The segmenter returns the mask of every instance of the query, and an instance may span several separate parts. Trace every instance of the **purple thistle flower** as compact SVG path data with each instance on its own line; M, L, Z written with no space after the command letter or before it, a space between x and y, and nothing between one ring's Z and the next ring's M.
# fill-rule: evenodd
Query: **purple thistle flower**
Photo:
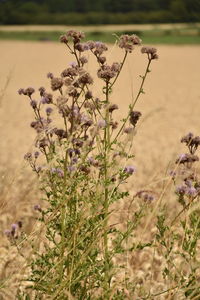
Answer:
M54 110L50 107L48 107L47 106L46 111L47 116L51 116L50 115L53 111Z
M134 166L128 165L130 166L126 166L124 169L124 172L128 174L128 175L132 175L136 170Z
M193 187L188 187L190 188L187 188L186 192L187 196L195 196L197 194L197 190Z
M59 177L63 177L64 175L64 173L62 169L58 168L51 168L50 172L53 174L57 174Z
M105 128L106 126L106 121L102 119L97 122L97 127L100 128Z
M184 185L180 185L182 186L178 186L176 189L176 192L180 195L184 195L186 193L187 189L188 188Z

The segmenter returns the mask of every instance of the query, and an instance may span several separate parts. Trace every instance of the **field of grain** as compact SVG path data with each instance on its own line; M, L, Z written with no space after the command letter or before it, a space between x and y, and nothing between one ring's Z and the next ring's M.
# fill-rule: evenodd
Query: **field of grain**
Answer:
M0 241L0 248L4 248L5 255L8 248L8 243L3 235L3 231L12 223L22 219L25 223L25 228L29 231L34 218L32 208L33 204L38 202L38 192L30 171L23 159L24 153L33 149L35 132L29 127L33 117L27 98L18 95L17 89L31 86L36 89L42 86L50 87L46 74L50 71L57 76L67 67L71 59L63 44L47 42L22 42L0 41L1 52L0 59L0 88L1 92L0 105L0 133L1 137L0 158L1 192L0 203L1 211L0 222L1 226ZM143 112L134 141L133 149L135 156L133 163L138 171L130 187L135 191L165 176L170 170L169 164L174 161L179 154L185 151L183 146L179 142L182 135L186 134L190 131L197 135L200 135L200 120L199 116L200 104L199 72L200 66L199 54L200 46L160 46L158 48L159 59L152 62L151 70L144 88L145 93L136 105L136 110ZM119 110L117 117L122 117L127 113L129 104L136 94L141 78L138 76L143 74L145 68L146 58L137 47L134 52L130 55L112 96L112 102L118 104ZM119 61L123 51L115 46L110 46L108 57L110 62ZM99 97L102 91L97 85L93 90L93 94ZM88 69L94 74L94 62L91 58ZM13 272L17 272L13 263L14 253L10 260ZM4 255L1 259L4 264L8 258ZM0 270L1 280L6 275Z

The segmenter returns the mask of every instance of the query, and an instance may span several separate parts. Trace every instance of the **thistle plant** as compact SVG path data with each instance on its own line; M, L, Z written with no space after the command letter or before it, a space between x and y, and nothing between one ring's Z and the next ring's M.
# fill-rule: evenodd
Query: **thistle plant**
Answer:
M158 58L156 48L142 47L141 52L146 55L147 62L138 92L135 98L130 101L128 114L120 121L116 120L115 113L119 106L111 101L112 92L128 56L134 52L134 48L141 45L141 39L135 35L123 35L116 41L122 52L122 58L120 62L107 63L106 53L109 49L103 42L85 41L84 33L71 30L59 39L76 61L62 71L59 78L52 73L48 73L52 92L48 92L44 87L39 87L39 97L32 87L19 90L19 94L27 96L34 114L34 119L31 123L31 127L36 131L35 151L26 154L25 158L39 179L44 196L40 205L36 203L35 210L41 223L43 237L40 243L33 242L33 255L31 259L29 275L26 279L29 283L27 291L18 293L18 299L103 299L133 299L135 286L129 279L126 260L128 252L134 250L129 244L129 239L140 222L144 214L145 203L152 201L154 197L144 190L136 195L141 198L143 203L139 209L128 216L123 225L113 222L113 214L118 203L122 201L131 201L128 189L122 189L128 181L129 177L134 176L135 170L131 149L133 134L141 116L141 112L135 110L135 105L142 94L145 81L150 69L151 62ZM87 70L88 57L87 52L95 57L97 66L96 73L102 84L102 94L97 97L94 91L95 81ZM116 275L122 271L124 275L118 280ZM125 144L126 136L130 136L129 142ZM116 263L118 257L125 258Z

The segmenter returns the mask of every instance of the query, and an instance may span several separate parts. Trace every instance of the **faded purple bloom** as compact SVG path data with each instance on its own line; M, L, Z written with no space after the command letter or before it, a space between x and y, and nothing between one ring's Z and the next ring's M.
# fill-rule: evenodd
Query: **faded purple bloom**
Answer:
M59 89L61 89L61 88L63 85L63 80L60 78L52 78L51 81L51 88L54 92L55 91Z
M148 55L148 59L152 60L154 59L158 59L157 50L156 48L150 47L142 47L141 52L142 53L146 53Z
M24 155L24 159L28 161L32 159L32 154L29 152L28 152Z
M11 231L7 229L4 231L4 234L8 237L12 236L11 235Z
M185 163L193 163L197 161L199 161L199 157L196 155L188 153L184 154L181 154L177 160L176 159L176 163L184 164Z
M53 111L54 110L50 107L48 107L47 106L46 111L47 116L51 116L50 115Z
M177 174L174 170L172 170L169 172L169 176L171 176L174 180Z
M51 168L50 172L53 174L57 174L59 177L63 177L64 175L64 173L62 169L58 168Z
M36 151L34 154L35 159L37 159L39 157L40 153L41 152Z
M118 109L118 105L116 104L110 104L108 108L109 112L112 113L113 111Z
M132 127L126 127L128 128L124 128L124 133L129 134L131 134L134 130L134 128Z
M134 166L128 165L130 166L126 166L124 169L124 172L130 175L132 175L136 170Z
M140 113L142 112L136 111L131 111L130 114L130 118L129 119L131 124L135 127L138 121L142 114Z
M197 194L197 190L192 186L188 188L187 187L186 194L189 196L195 196Z
M35 100L31 100L30 103L31 107L35 110L37 107L37 101Z
M44 87L41 87L38 89L40 93L41 98L44 94L45 92L46 91Z
M119 40L119 47L123 49L125 49L125 51L131 53L133 50L135 45L141 45L141 40L138 36L133 34L134 35L130 35L124 34L126 35L122 35Z
M187 187L184 185L180 185L182 186L178 186L176 189L176 193L178 193L180 195L184 195L186 192L187 191Z
M155 198L155 197L152 192L153 191L142 190L140 191L136 194L139 198L140 198L144 200L146 202L151 202L156 199Z
M67 44L68 43L68 39L67 39L66 35L61 35L60 38L60 42L63 43Z
M76 171L77 168L73 165L71 165L67 167L68 172L70 173Z
M18 94L20 95L24 94L23 95L25 94L25 90L22 88L21 88L18 90Z
M81 56L79 60L83 66L85 64L89 61L88 60L85 56ZM89 50L89 47L88 48Z
M106 126L106 121L103 119L99 120L97 123L97 127L100 128L105 128Z
M40 205L39 204L35 204L37 205L33 205L35 206L33 207L35 211L37 211L41 212L42 210Z
M27 87L29 88L25 89L24 94L25 95L29 96L30 98L31 96L35 91L35 89L31 87Z
M47 78L51 79L55 78L54 77L53 73L49 72L47 74Z
M36 166L35 169L35 170L38 174L42 169L42 167L40 166Z
M15 236L16 231L18 228L18 224L12 224L11 227L11 235L14 236Z

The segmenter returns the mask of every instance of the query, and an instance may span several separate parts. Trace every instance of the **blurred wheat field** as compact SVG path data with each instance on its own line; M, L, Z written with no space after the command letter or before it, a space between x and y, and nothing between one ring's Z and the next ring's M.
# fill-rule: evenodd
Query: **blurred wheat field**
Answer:
M38 200L38 190L35 180L23 159L24 154L32 149L34 144L34 131L30 126L33 116L27 98L19 96L17 92L19 88L33 87L37 90L41 85L50 88L49 80L45 77L48 72L53 72L57 77L72 61L63 44L47 42L22 42L0 41L0 89L2 93L0 100L0 132L1 136L0 159L1 192L0 203L1 212L0 221L1 228L0 239L0 249L4 249L0 258L3 266L7 258L5 254L8 249L8 243L3 235L3 231L12 223L23 218L27 232L31 229L31 225L34 219L32 207ZM174 161L178 154L184 152L183 147L179 142L181 136L191 131L198 136L200 129L200 78L199 74L200 66L200 46L163 46L158 47L159 60L152 63L151 71L144 87L145 93L139 100L135 109L141 111L142 115L134 140L133 151L135 158L133 162L137 169L137 175L132 179L131 188L135 191L160 178L164 177L168 171L169 163ZM143 75L146 61L146 57L140 53L140 49L136 48L134 52L130 55L111 98L113 103L117 103L119 107L117 114L118 119L122 118L128 111L128 106L136 94L141 79L138 75ZM108 54L108 61L112 62L119 61L122 56L122 50L112 45ZM102 92L98 84L93 91L94 96L100 97ZM94 61L91 57L88 68L95 75L93 69ZM0 279L6 275L0 269ZM16 265L12 264L12 270L16 273ZM35 99L39 100L39 95L35 95ZM7 88L3 90L7 82ZM9 299L9 296L1 299Z

